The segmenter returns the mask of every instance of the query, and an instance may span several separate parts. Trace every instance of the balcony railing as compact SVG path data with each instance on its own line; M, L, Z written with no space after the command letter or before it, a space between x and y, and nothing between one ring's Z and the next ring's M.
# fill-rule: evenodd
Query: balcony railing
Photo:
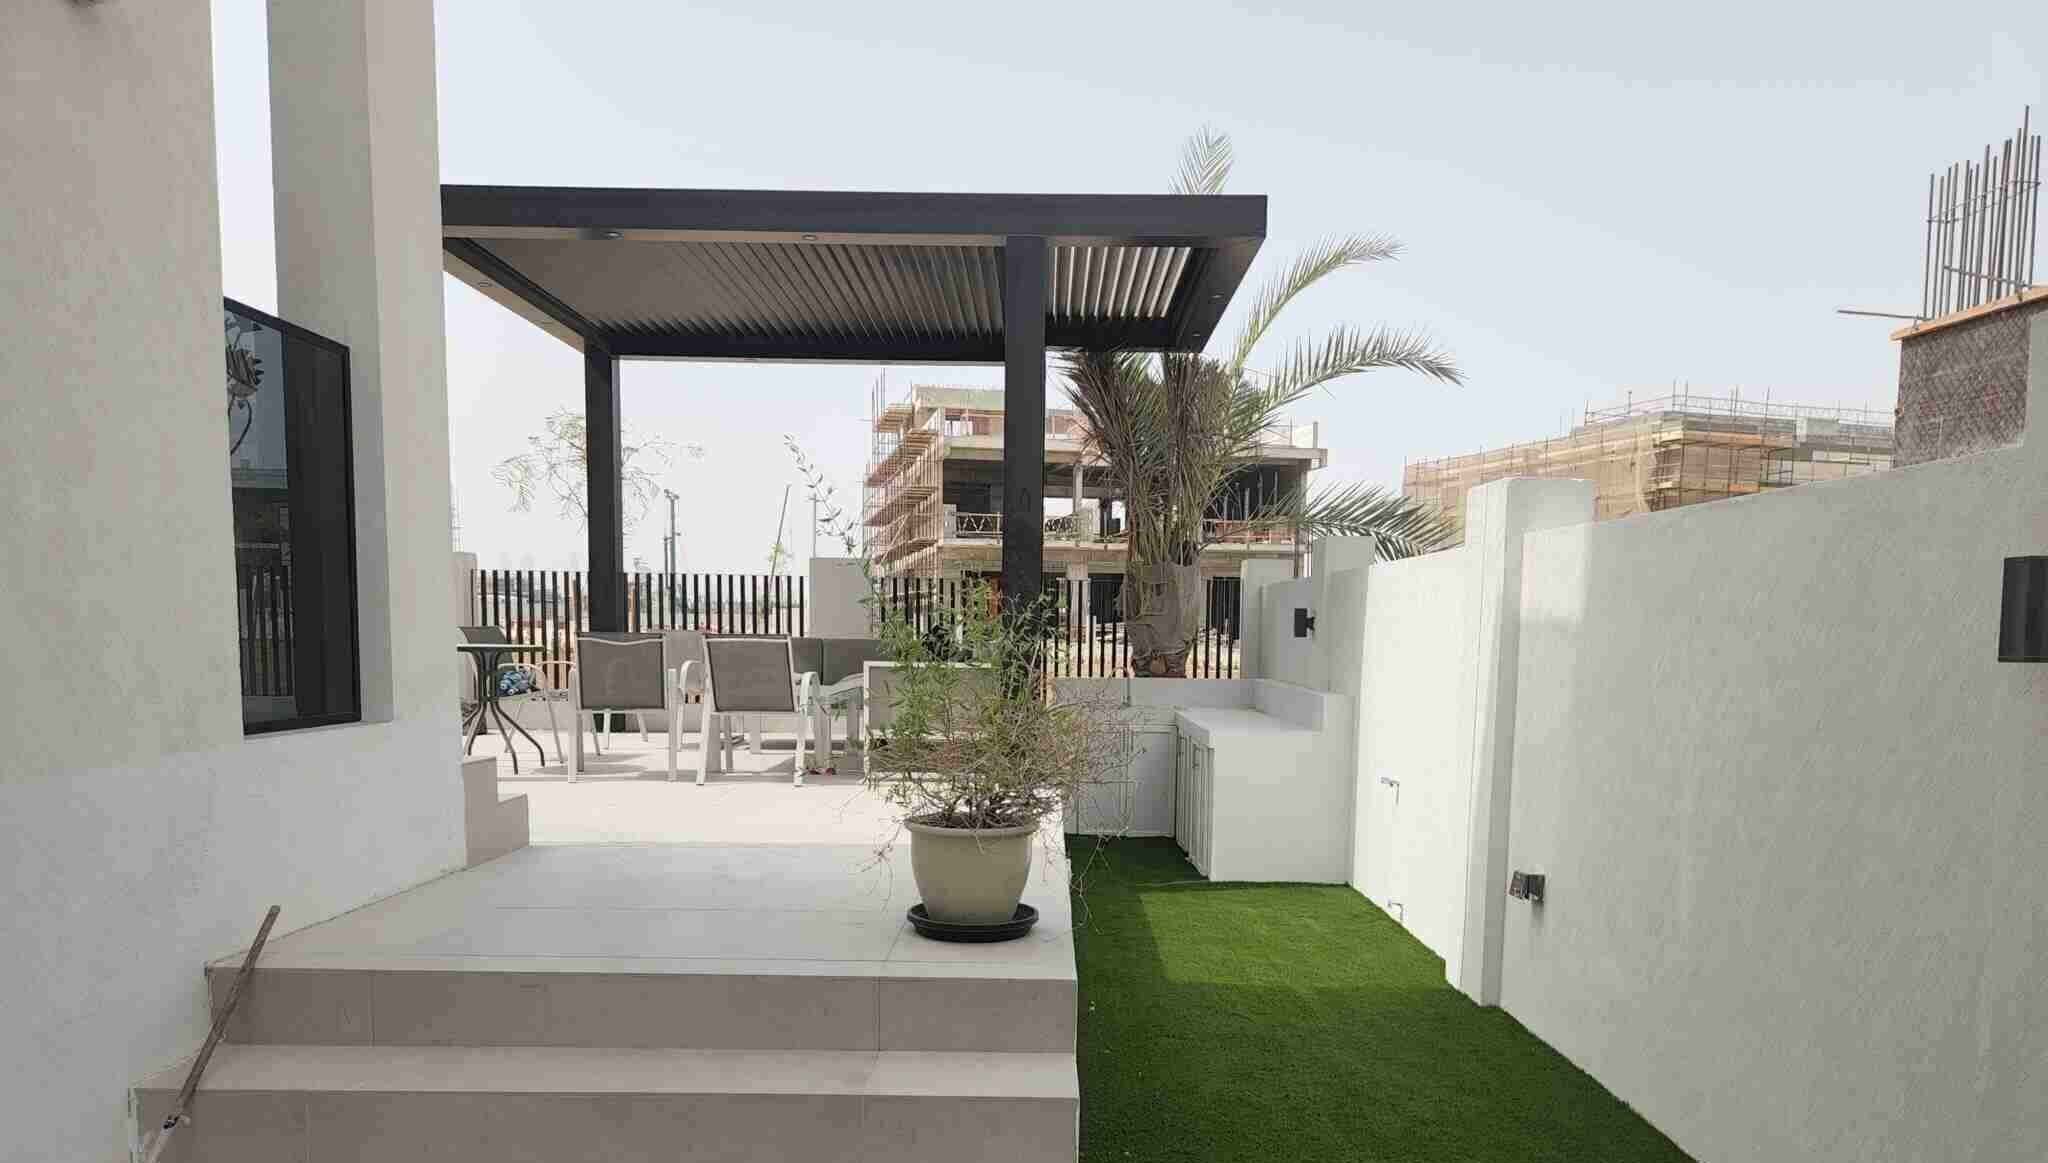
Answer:
M1291 525L1272 525L1234 519L1204 519L1204 534L1212 543L1231 545L1261 545L1292 546L1294 539L1294 531Z
M998 513L954 513L952 523L952 537L961 540L1000 540L1002 529L1002 515Z
M1206 519L1204 531L1209 543L1228 546L1290 547L1293 543L1294 533L1292 526L1267 524L1235 519ZM1120 543L1127 539L1127 526L1105 532L1097 527L1098 516L1091 510L1081 514L1060 514L1047 517L1043 523L1047 541L1083 541L1105 543ZM1003 529L1003 515L998 513L961 513L948 506L945 515L945 541L1000 541Z

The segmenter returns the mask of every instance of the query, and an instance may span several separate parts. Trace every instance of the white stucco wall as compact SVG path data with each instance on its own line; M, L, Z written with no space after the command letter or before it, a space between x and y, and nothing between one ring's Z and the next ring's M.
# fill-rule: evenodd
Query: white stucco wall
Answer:
M1634 519L1531 534L1526 545L1510 864L1548 875L1543 909L1508 902L1502 1005L1706 1163L1746 1160L2011 1160L2048 1158L2048 766L2048 668L1995 662L2001 558L2048 549L2048 439L2014 449ZM2030 415L2048 417L2048 319L2033 324Z
M14 688L0 703L5 779L31 778L55 767L91 767L239 738L240 720L221 362L221 289L210 71L210 20L205 0L160 4L10 4L0 36L0 162L7 172L0 204L0 486L8 500L0 567L0 615ZM111 706L139 706L122 731L73 731Z
M1315 578L1301 578L1267 584L1258 590L1258 668L1255 676L1304 686L1323 687L1327 669L1323 662L1316 633L1299 639L1293 635L1293 613L1296 608L1316 609L1319 583Z
M1460 950L1473 754L1478 563L1473 548L1460 547L1427 556L1373 565L1365 585L1352 883L1447 961L1447 975L1455 979ZM1382 777L1397 781L1398 788L1379 783Z
M11 5L0 38L0 154L9 172L0 210L0 484L10 503L0 534L0 635L14 664L0 712L0 1011L0 1042L10 1066L0 1096L0 1160L111 1161L128 1157L125 1093L133 1079L193 1053L209 1022L201 965L246 943L267 904L282 905L281 930L304 926L460 865L463 852L454 709L448 697L448 523L430 8L421 0L383 1L369 41L388 103L377 122L427 155L384 165L377 200L393 220L430 224L417 263L384 268L370 313L411 319L382 338L401 358L381 365L379 394L357 397L359 497L381 498L365 515L365 683L382 691L371 723L244 740L241 729L221 362L221 306L208 5L202 0L84 5L51 1ZM302 180L320 182L367 158L303 152ZM382 445L363 460L366 422ZM289 318L295 285L279 288ZM332 335L331 321L296 319Z
M872 615L867 603L872 590L860 560L849 558L810 558L808 565L806 624L808 635L815 637L864 638L872 635Z

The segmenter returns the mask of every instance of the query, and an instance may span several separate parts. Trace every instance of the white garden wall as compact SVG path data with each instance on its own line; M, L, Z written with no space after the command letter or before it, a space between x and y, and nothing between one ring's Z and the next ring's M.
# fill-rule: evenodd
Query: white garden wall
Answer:
M1548 900L1539 913L1513 902L1505 935L1502 1005L1531 1029L1588 1070L1702 1160L2048 1159L2048 699L2048 668L1994 661L2002 557L2048 550L2048 440L2025 447L1646 518L1533 534L1527 539L1510 863L1548 874ZM2031 414L2048 417L2048 319L2033 325Z
M1464 880L1472 778L1478 591L1477 550L1465 546L1432 555L1375 565L1364 578L1354 573L1364 591L1365 621L1358 718L1372 728L1359 730L1352 883L1447 961L1453 980L1462 942Z
M1447 977L1480 1001L1496 1001L1706 1163L1758 1160L2048 1159L2048 841L2048 668L1994 661L2002 558L2048 551L2048 439L2023 446L1869 477L1600 524L1566 518L1583 500L1538 481L1504 481L1473 494L1468 547L1365 571L1360 649L1320 642L1336 689L1357 656L1359 756L1352 881L1446 958ZM2048 319L2033 323L2030 413L2048 417ZM1510 870L1545 873L1548 900L1539 907L1504 897Z

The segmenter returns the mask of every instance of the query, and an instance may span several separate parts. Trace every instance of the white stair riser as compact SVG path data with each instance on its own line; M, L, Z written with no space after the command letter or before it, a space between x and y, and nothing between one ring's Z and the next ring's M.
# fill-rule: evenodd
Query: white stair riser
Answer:
M501 971L259 968L229 1030L229 1041L247 1044L310 1045L513 1045L643 1048L899 1050L1073 1053L1075 1043L1075 987L1073 981L955 977L836 977L795 974L734 975L704 974L521 973ZM219 968L208 974L217 1006L224 997L233 971Z

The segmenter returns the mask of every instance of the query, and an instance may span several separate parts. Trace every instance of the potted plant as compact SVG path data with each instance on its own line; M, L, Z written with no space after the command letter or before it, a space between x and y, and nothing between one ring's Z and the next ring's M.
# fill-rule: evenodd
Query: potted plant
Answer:
M953 632L943 641L915 627L896 610L881 610L881 634L892 662L892 711L886 736L870 749L864 784L899 810L902 827L910 833L912 870L928 918L947 925L990 926L1015 920L1029 872L1033 843L1046 819L1056 817L1083 789L1129 767L1135 739L1122 707L1096 683L1065 689L1045 677L1051 596L997 613L986 584L968 586L957 609L944 622Z
M1054 594L1001 609L985 582L963 587L957 604L920 626L881 599L879 583L852 521L836 502L833 487L792 437L784 437L824 526L868 577L867 604L890 662L889 721L866 755L863 784L897 809L899 825L911 835L913 873L928 920L965 928L1004 926L1018 920L1034 842L1044 825L1090 786L1127 770L1135 755L1135 736L1122 703L1100 683L1059 684L1047 678L1046 653L1057 623Z

